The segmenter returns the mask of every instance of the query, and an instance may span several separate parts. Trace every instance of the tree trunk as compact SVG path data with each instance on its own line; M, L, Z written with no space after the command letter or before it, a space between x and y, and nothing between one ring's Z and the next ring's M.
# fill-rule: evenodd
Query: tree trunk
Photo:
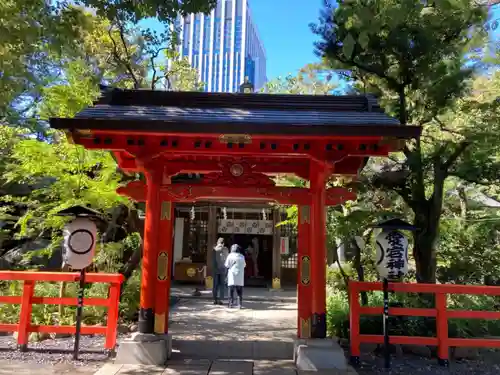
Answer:
M362 282L365 281L364 278L364 271L363 266L361 262L361 249L357 246L357 242L354 238L350 241L354 251L354 256L353 261L354 267L356 270L358 278L358 281ZM368 300L368 295L366 291L362 291L361 293L360 291L361 301L361 305L363 306L367 306L369 301Z
M142 240L144 236L144 224L139 218L137 210L129 210L129 216L128 220L129 226L129 232L131 233L136 231L139 232L141 239L141 243L139 247L134 251L128 260L118 272L123 275L125 279L122 284L120 294L120 299L126 283L133 273L137 268L142 258L143 244Z
M432 215L432 210L428 210L429 205L422 205L422 207L415 212L415 225L417 228L413 236L414 240L414 246L413 253L416 264L416 278L418 283L436 283L436 278L437 261L436 256L436 245L438 234L439 219L436 219L435 215Z

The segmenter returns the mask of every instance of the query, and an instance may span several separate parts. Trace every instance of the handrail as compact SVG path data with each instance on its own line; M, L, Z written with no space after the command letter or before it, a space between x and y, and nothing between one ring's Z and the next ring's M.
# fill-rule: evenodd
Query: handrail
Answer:
M492 286L441 284L389 283L389 291L395 292L418 293L427 293L435 295L435 308L421 308L389 307L389 316L408 316L431 317L436 318L436 337L398 336L390 336L390 342L393 344L422 345L437 346L438 363L443 366L449 366L449 347L495 347L500 348L500 339L448 338L448 319L454 318L467 319L500 319L500 312L484 311L447 310L447 295L451 294L500 296L500 287ZM384 343L384 335L368 335L360 334L360 315L380 315L384 312L382 306L372 307L361 306L359 302L359 293L366 291L383 291L383 284L379 282L366 282L350 281L348 285L350 310L349 316L350 324L350 350L351 362L356 365L359 361L361 343Z
M17 332L17 346L22 351L26 351L28 347L29 334L33 332L42 333L52 333L75 334L76 326L60 325L31 325L32 304L51 304L77 306L77 298L67 297L47 297L34 295L36 282L75 282L79 280L81 274L70 272L44 272L22 271L0 271L0 280L19 281L24 281L22 296L0 296L0 303L17 304L21 305L18 324L8 324L0 323L0 332ZM120 291L124 278L122 274L86 273L85 281L91 283L105 283L109 284L108 298L87 297L83 299L84 306L102 306L108 308L107 321L107 326L90 326L82 325L81 334L96 334L105 335L105 350L111 353L115 350L117 337L118 312Z

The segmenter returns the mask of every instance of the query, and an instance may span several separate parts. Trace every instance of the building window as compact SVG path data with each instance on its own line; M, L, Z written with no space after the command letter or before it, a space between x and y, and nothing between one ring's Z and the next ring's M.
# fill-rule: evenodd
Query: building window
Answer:
M232 18L232 1L230 0L226 0L225 9L225 19L227 20Z
M194 24L194 31L193 29L194 35L194 43L193 50L197 51L198 49L199 51L200 37L201 32L200 27L200 20L196 17Z

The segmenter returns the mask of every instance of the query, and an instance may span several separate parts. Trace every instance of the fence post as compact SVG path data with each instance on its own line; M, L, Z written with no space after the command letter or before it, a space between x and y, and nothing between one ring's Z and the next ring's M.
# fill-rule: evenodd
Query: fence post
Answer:
M24 281L22 298L20 314L18 328L17 327L18 336L17 341L18 349L22 351L26 351L29 339L29 328L31 323L32 300L34 293L35 281Z
M349 314L350 330L350 359L351 365L355 366L359 366L360 362L360 316L359 311L360 307L359 300L359 292L357 287L357 283L350 281L348 285L350 310Z
M448 333L447 303L447 294L443 293L436 292L435 296L436 308L437 312L436 323L436 330L438 342L438 362L441 366L448 367L449 365L449 356Z
M105 344L105 348L109 355L110 355L114 352L116 344L117 336L118 312L119 310L120 283L111 283L109 290L109 301L107 318L107 322Z

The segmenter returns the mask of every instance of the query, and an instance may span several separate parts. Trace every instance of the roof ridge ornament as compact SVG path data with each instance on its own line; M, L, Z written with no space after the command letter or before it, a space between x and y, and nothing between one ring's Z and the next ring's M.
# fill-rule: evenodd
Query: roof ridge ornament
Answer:
M113 98L115 92L124 91L121 89L113 86L109 86L101 84L99 84L100 95L98 99L98 100L93 103L94 105L103 104L112 104Z
M364 95L366 102L366 107L368 112L379 112L381 111L381 107L378 101L378 99L376 95L370 93Z

